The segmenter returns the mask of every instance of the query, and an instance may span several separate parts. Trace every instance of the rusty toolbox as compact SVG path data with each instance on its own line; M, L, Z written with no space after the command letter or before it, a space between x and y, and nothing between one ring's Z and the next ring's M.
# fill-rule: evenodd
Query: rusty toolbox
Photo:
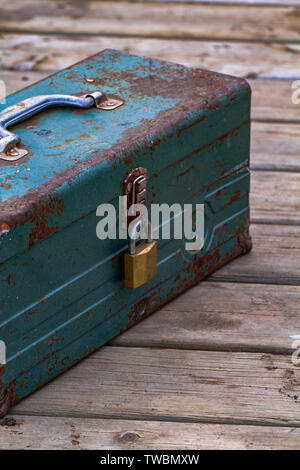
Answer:
M12 405L68 368L194 284L239 255L250 250L249 223L249 173L250 87L244 79L110 50L106 50L8 97L0 112L0 339L3 352L0 368L0 414L4 415ZM201 249L191 251L186 249L186 238L152 239L138 243L133 237L100 239L97 235L98 208L103 202L112 205L118 215L120 196L126 197L127 205L137 202L148 207L154 204L198 204L204 206L204 234ZM123 224L122 213L117 218L118 228Z

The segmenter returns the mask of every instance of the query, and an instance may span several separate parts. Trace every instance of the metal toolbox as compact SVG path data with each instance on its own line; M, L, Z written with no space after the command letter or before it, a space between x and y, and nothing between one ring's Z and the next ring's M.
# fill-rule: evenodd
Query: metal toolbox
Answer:
M0 339L5 351L5 359L0 366L0 414L4 415L12 405L151 313L165 303L239 255L250 250L249 223L249 172L250 88L245 80L217 73L109 50L100 53L8 97L0 112ZM152 247L137 245L137 251L128 254L128 240L118 238L99 240L95 234L98 221L96 210L100 203L111 203L119 211L119 196L125 195L128 200L150 206L154 204L204 204L204 243L199 251L187 251L185 238L157 239ZM144 261L130 258L141 253Z

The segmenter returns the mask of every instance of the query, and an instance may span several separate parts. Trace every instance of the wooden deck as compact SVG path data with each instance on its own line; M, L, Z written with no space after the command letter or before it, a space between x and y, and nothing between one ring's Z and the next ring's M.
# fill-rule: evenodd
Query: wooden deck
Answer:
M59 0L11 0L2 5L0 16L0 78L7 83L8 92L12 92L75 62L108 47L243 76L249 79L253 89L251 220L254 247L251 253L234 261L45 387L20 403L0 424L0 448L71 449L300 449L300 367L294 366L291 360L292 335L300 335L300 106L292 104L292 81L300 77L300 1L285 0L153 1L134 2Z

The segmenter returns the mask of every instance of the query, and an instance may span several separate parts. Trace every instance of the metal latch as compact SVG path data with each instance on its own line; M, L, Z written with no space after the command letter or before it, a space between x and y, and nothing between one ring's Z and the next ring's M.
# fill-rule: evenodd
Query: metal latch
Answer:
M147 170L142 167L137 167L129 171L124 180L124 192L127 197L127 212L132 204L146 204L146 195L147 189L146 191L147 179ZM130 222L130 216L128 219L128 225Z
M152 240L151 235L151 226L148 222L148 237L147 241L143 240L137 245L136 240L139 230L141 226L140 211L134 211L134 214L127 216L131 206L135 204L139 204L146 205L147 181L147 170L142 167L136 167L128 172L124 180L124 192L127 198L126 216L122 224L125 229L129 228L129 235L130 241L129 248L129 252L125 253L124 266L125 274L125 287L130 288L136 288L150 281L156 273L157 269L157 242ZM136 219L135 223L132 219Z

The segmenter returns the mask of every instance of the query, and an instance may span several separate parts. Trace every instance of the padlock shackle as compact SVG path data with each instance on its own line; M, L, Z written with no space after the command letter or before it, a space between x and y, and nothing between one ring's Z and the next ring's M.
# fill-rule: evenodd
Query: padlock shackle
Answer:
M142 220L143 219L139 218L130 226L129 233L130 242L129 245L129 250L131 255L135 255L136 253L136 238L133 238L133 235L139 231L141 226ZM152 233L151 224L149 220L148 223L148 232L147 243L152 243Z

